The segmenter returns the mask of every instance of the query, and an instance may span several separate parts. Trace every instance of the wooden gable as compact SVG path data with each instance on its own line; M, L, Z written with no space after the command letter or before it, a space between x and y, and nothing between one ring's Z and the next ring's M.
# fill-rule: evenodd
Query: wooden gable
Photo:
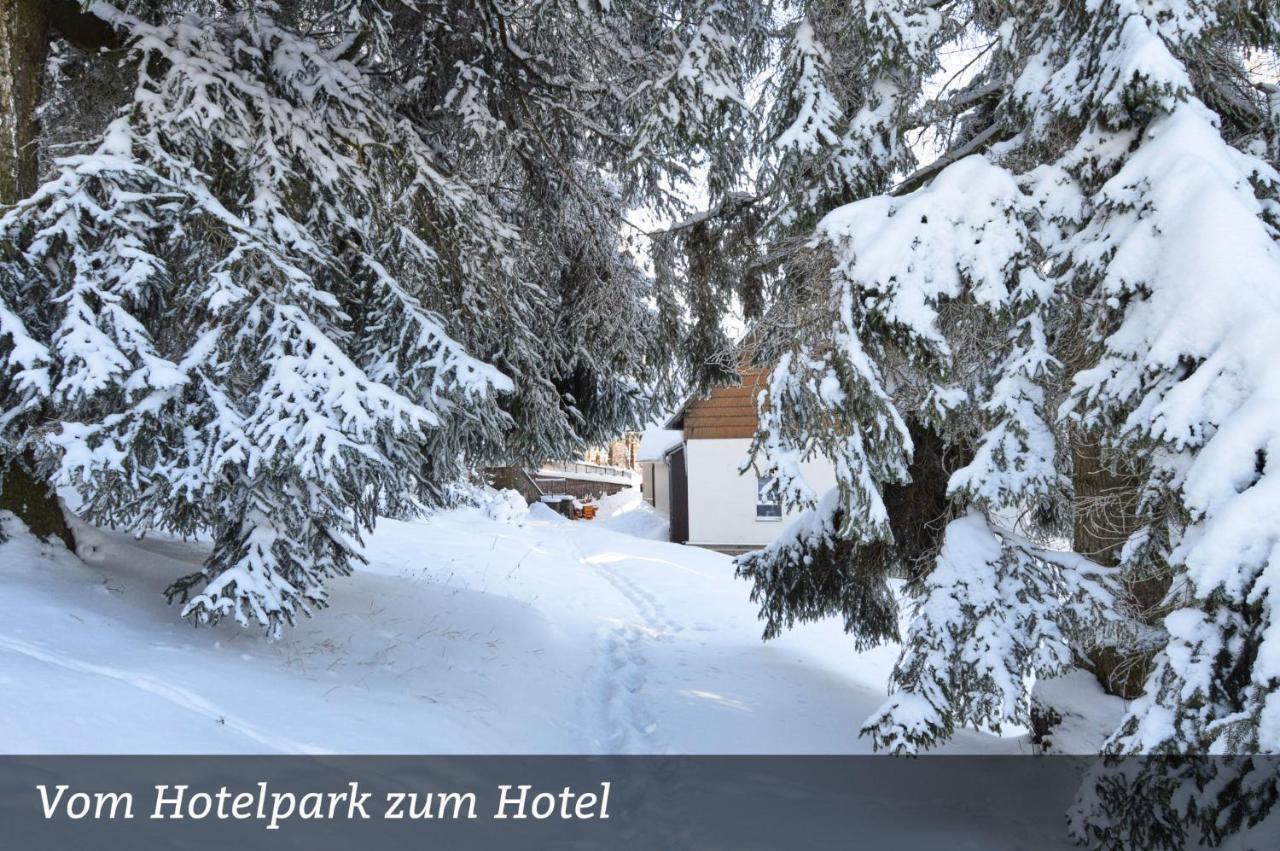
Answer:
M707 398L689 400L673 422L683 429L685 439L720 439L753 437L757 426L756 400L760 391L765 387L768 377L768 370L752 368L741 371L742 383L737 386L715 388Z

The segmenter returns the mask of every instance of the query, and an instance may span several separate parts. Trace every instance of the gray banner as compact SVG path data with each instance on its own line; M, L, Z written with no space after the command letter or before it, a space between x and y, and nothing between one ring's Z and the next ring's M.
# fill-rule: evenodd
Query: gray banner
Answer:
M1069 848L1066 813L1099 761L1062 757L521 757L22 757L0 757L0 847L25 849L226 848L389 849L426 848L647 848L748 849L807 848L929 849ZM1244 847L1280 847L1280 833L1268 834L1277 842ZM1274 762L1263 764L1265 777L1275 778ZM1133 819L1157 818L1138 807ZM1130 775L1144 764L1131 762Z

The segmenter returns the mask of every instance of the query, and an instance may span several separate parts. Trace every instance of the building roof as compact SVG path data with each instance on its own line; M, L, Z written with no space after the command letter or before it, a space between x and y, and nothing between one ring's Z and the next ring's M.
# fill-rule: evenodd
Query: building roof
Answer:
M686 440L707 439L737 439L754 437L758 426L757 402L768 378L768 371L757 366L740 370L741 384L714 387L705 397L695 396L688 398L667 423L667 429L680 428Z
M698 397L691 395L686 397L680 405L667 420L664 424L664 429L669 430L682 430L684 415L691 402L692 402Z
M679 430L659 429L650 429L642 434L637 454L637 461L654 461L661 460L669 449L683 442L683 432Z

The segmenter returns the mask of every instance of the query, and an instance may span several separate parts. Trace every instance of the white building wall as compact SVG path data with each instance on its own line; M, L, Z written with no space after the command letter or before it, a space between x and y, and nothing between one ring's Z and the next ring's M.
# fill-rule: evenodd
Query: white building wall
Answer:
M654 505L656 511L669 517L671 511L670 488L670 469L665 460L653 463Z
M791 511L780 518L756 518L756 478L753 472L740 475L737 469L749 456L750 439L690 439L686 444L689 509L689 542L693 544L716 545L764 545L773 541L799 512ZM834 470L830 462L808 462L801 466L806 479L819 496L836 485Z
M644 498L659 512L670 517L670 468L664 460L641 462L644 487Z

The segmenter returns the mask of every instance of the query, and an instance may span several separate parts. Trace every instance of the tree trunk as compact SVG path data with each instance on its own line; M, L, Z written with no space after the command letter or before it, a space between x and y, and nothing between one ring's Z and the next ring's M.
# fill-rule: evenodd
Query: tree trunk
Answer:
M883 486L882 496L893 538L893 547L896 559L905 571L906 579L921 579L935 567L949 518L951 502L947 494L947 485L953 472L964 465L973 454L967 447L949 447L939 433L913 416L908 416L906 422L914 449L911 463L908 468L909 482L905 484L887 484Z
M29 455L9 463L0 485L0 510L11 511L20 518L34 535L46 540L57 537L74 553L75 541L59 501L47 483L33 476L28 470L28 466L33 466Z
M1082 430L1073 430L1070 439L1073 493L1072 546L1075 551L1100 564L1114 567L1118 562L1123 546L1140 524L1136 509L1142 478L1105 454L1094 436ZM1141 696L1151 662L1150 654L1101 643L1085 650L1073 660L1076 667L1091 672L1106 693L1128 700ZM1049 690L1047 680L1038 680L1033 690L1030 714L1031 742L1043 753L1062 753L1055 732L1066 716L1079 715L1079 708L1068 704L1054 705L1065 693L1060 689ZM1165 578L1126 583L1121 591L1138 612L1156 605L1169 581Z
M36 108L40 100L42 75L49 44L49 9L47 0L0 0L0 207L12 204L34 192L38 183L37 129ZM19 458L10 458L0 472L0 510L12 511L37 535L43 538L58 537L74 551L74 539L54 492L37 474L33 456L28 453Z
M1139 483L1130 477L1108 468L1098 444L1087 435L1075 433L1072 440L1072 478L1075 508L1073 519L1073 549L1093 561L1108 566L1117 564L1121 549L1136 525L1133 511Z
M1100 564L1113 566L1118 563L1122 547L1140 524L1137 514L1137 504L1142 477L1109 463L1095 440L1087 434L1077 433L1072 440L1074 505L1073 530L1073 550ZM1141 696L1150 660L1123 652L1122 648L1103 646L1089 652L1087 663L1106 692L1128 699ZM1135 611L1145 611L1159 602L1168 586L1166 577L1127 583L1125 590Z
M36 120L35 111L39 101L42 72L47 56L49 37L49 17L47 0L0 0L0 205L12 204L33 192L37 184Z

